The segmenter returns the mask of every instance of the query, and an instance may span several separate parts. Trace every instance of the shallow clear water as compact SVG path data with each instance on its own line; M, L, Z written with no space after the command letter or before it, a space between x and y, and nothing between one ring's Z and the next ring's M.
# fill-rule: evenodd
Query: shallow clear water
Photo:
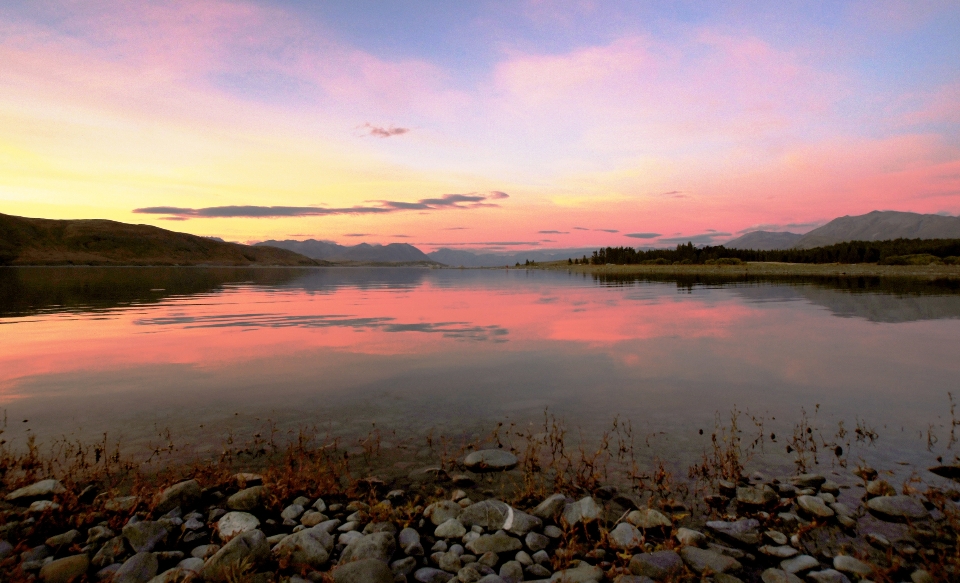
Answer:
M826 440L845 444L847 456L932 465L936 456L953 457L949 392L959 389L960 296L950 283L918 284L864 280L615 279L545 271L392 269L0 268L0 405L7 413L6 439L17 444L30 432L47 441L58 436L93 442L105 432L133 448L157 441L164 430L201 452L215 449L231 434L242 436L270 420L280 432L311 425L340 436L364 435L374 426L398 438L427 434L468 435L489 430L499 422L542 422L545 408L588 437L598 434L616 417L630 422L638 439L659 443L657 455L686 461L706 448L718 412L724 420L733 407L764 420L762 433L781 435L764 446L777 453L805 409ZM855 441L857 423L880 434L873 446ZM836 439L840 421L848 434ZM748 430L762 432L743 417Z

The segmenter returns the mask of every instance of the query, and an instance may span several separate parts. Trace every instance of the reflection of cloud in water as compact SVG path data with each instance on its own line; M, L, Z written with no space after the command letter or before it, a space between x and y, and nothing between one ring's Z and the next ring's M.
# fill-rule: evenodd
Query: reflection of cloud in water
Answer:
M198 328L223 328L234 327L254 329L261 328L285 328L289 327L308 328L352 328L356 330L378 330L386 332L408 332L437 333L446 338L463 339L481 341L506 342L509 330L498 325L476 326L466 322L411 323L396 323L394 318L384 317L353 317L341 315L288 315L266 314L226 314L222 315L190 316L176 316L136 319L133 324L147 326L180 326L185 329Z
M753 303L796 301L805 301L828 309L834 316L848 318L861 318L872 322L893 323L960 318L960 295L906 295L887 293L861 293L838 290L833 290L811 285L770 285L761 287L733 287L737 294Z

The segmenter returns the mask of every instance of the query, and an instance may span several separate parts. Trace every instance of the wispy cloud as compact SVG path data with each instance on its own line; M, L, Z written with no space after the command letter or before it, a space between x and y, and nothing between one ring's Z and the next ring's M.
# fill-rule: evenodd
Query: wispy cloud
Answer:
M393 234L395 235L390 235L390 237L395 238L411 238L411 236L410 235L400 234Z
M509 198L508 194L498 191L493 191L488 193L446 194L438 198L427 198L412 202L382 200L372 201L374 205L333 208L318 206L297 207L291 206L256 206L252 205L208 207L199 209L167 206L136 208L132 212L140 214L153 214L170 215L164 220L185 220L191 218L271 218L340 215L361 215L387 213L408 210L420 210L467 209L500 206L488 201Z
M343 235L343 236L348 237L361 237L374 236L374 234L368 233L348 233Z
M600 232L613 233L617 233L620 231L617 229L594 229L594 231Z
M412 131L408 128L391 126L387 127L375 126L369 123L365 123L357 128L364 131L365 135L381 138L388 138L405 134Z
M537 232L539 233L537 234L569 234L569 232L567 231L551 230L541 230Z
M638 233L627 233L623 235L631 238L644 239L653 239L661 236L661 233L647 232L642 232Z

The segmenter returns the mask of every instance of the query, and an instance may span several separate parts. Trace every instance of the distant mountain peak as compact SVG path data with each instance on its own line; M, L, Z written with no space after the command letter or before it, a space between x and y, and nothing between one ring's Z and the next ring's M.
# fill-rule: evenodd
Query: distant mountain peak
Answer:
M960 238L960 218L935 214L921 214L912 212L890 211L872 211L863 215L839 217L820 227L809 232L799 239L795 246L804 249L857 240L868 241L889 240L901 238L910 239L943 239Z

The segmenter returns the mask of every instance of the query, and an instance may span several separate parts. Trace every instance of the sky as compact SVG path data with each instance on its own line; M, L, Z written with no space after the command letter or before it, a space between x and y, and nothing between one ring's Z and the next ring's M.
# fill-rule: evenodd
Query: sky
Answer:
M0 213L58 219L105 218L238 241L316 238L348 244L404 242L428 251L441 247L487 250L720 243L755 229L806 232L838 216L886 210L960 215L960 5L955 1L612 2L527 0L458 2L420 1L58 1L0 3Z

